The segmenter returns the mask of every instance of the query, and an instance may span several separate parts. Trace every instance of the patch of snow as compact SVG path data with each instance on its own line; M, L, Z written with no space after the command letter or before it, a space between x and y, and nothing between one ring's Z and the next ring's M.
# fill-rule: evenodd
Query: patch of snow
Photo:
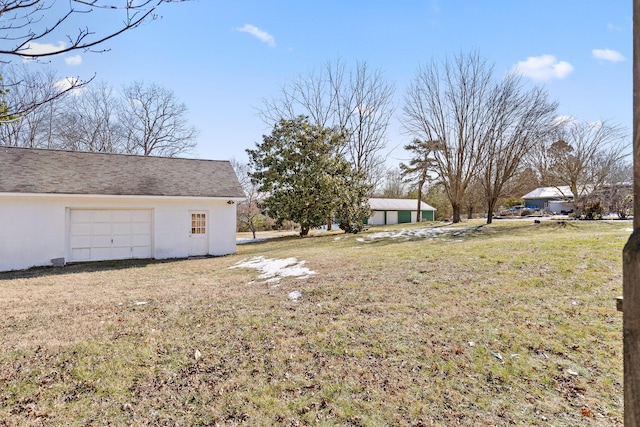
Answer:
M370 240L385 239L400 239L423 238L435 238L458 237L462 237L471 232L477 231L478 227L459 228L445 227L438 227L436 228L431 227L427 228L405 229L394 231L388 231L372 233L365 237ZM365 238L359 238L355 240L362 242L365 242Z
M302 297L302 293L299 291L293 291L288 294L288 298L294 301L300 300L299 299Z
M144 305L148 304L148 301L138 301L133 303L135 304L133 305L137 306Z
M260 271L259 279L264 279L264 283L274 283L285 277L298 277L302 279L306 278L316 273L308 268L304 267L305 261L298 261L295 257L282 259L270 259L263 256L257 256L245 261L241 261L230 267L230 269L237 268L248 268Z

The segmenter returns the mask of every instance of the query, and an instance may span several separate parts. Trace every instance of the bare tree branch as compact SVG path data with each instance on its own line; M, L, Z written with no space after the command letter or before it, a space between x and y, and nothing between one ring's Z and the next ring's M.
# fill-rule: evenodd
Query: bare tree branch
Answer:
M461 209L465 191L483 163L490 143L488 136L490 125L488 104L490 99L493 75L493 69L483 61L477 53L466 55L459 55L440 64L435 62L419 68L413 81L408 88L405 98L403 124L409 133L422 140L439 141L434 154L435 165L443 187L452 205L454 222L461 222Z
M350 139L341 152L355 165L358 171L363 171L369 182L373 182L375 172L385 160L381 154L386 144L385 135L393 110L392 99L395 88L384 80L381 70L370 70L366 62L358 62L353 69L349 69L341 60L334 63L327 62L322 68L283 86L279 95L270 99L264 99L259 114L266 123L271 126L282 119L293 119L301 115L308 117L311 122L319 126L336 128L348 135Z
M187 125L186 114L187 108L185 104L180 102L172 91L155 84L146 85L141 82L135 82L123 89L124 102L119 114L120 121L125 132L124 138L126 147L125 151L132 154L172 156L189 151L195 147L195 142L198 132L193 126Z
M543 141L535 152L535 157L534 161L543 184L550 186L568 186L573 195L575 207L579 213L583 200L591 194L597 192L604 186L610 184L614 179L614 174L627 153L628 141L628 134L622 127L602 121L594 123L579 122L574 120L567 120L557 124L551 137Z
M12 57L17 57L33 59L44 58L77 50L91 50L109 40L129 30L140 26L143 22L155 19L158 7L164 3L189 1L187 0L127 0L123 3L115 0L69 0L66 7L53 0L2 0L0 4L0 58L0 62L10 62ZM79 26L75 33L69 33L63 28L78 24L73 20L76 16L95 12L106 20L112 20L114 16L122 19L121 24L102 34L91 31L88 27ZM54 37L58 40L65 39L69 43L62 43L57 46L48 44L42 49L37 49L49 39Z
M545 138L551 130L557 107L557 103L549 101L546 91L539 87L535 87L527 91L523 89L520 77L513 75L508 75L495 86L488 106L491 112L490 117L490 132L486 135L489 139L488 150L478 178L480 183L484 190L487 213L487 223L491 223L494 210L500 197L504 196L509 183L521 169L524 163L525 156L530 152L534 145Z

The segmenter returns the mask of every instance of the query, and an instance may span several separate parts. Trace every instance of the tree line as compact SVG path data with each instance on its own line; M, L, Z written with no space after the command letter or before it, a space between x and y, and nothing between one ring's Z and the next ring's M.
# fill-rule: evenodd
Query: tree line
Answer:
M244 172L248 200L239 216L252 221L260 209L281 223L286 220L302 221L304 230L337 219L346 230L357 231L369 197L407 184L416 198L445 198L454 222L459 222L464 209L469 213L480 203L489 223L499 203L523 187L523 176L533 185L569 186L577 209L584 209L590 197L608 187L630 180L628 164L624 162L627 133L623 128L607 122L585 123L558 117L557 107L543 87L527 85L517 74L499 75L476 51L434 60L419 67L404 94L400 118L408 142L405 146L409 158L390 171L385 154L389 122L396 111L395 86L386 80L382 71L360 61L351 66L338 59L283 85L278 95L264 99L258 113L273 131L248 152L249 163L235 165ZM5 145L166 156L188 153L195 145L197 130L186 122L186 107L172 91L152 83L134 82L116 90L105 84L68 78L63 86L51 71L31 71L11 64L13 58L36 60L76 50L103 51L102 43L155 18L161 4L184 0L145 0L121 5L105 0L90 1L74 0L54 9L54 0L8 1L1 8L0 43L1 80L0 93L0 141ZM80 25L75 33L70 30L89 12L107 17L118 13L125 19L100 34ZM69 42L42 50L37 48L39 42L55 35Z
M108 50L103 47L105 42L122 35L148 22L159 19L162 4L186 2L190 0L145 0L124 2L117 0L70 0L66 2L56 2L56 0L5 0L0 3L0 64L9 64L15 61L41 61L53 56L77 51L102 53ZM38 91L37 96L29 93L28 100L13 104L0 100L0 123L22 117L37 108L89 83L92 79L84 81L78 78L67 79L67 84L54 90ZM16 81L8 83L5 82L0 95L16 90L28 92L29 82ZM98 19L104 24L99 30L91 29L85 22L88 16ZM54 45L46 42L49 40L63 40Z
M133 82L117 90L103 82L96 82L71 91L59 87L66 82L60 79L50 70L33 71L26 66L6 66L1 69L5 89L4 103L8 111L24 111L19 116L13 115L0 126L0 138L2 145L11 146L144 155L173 156L191 151L195 147L198 130L187 122L187 106L179 100L173 91L153 83ZM47 98L48 102L38 102Z
M587 123L558 115L558 104L551 100L544 87L528 85L519 75L511 73L497 77L493 67L476 52L451 56L419 67L404 96L401 119L405 133L412 141L404 146L410 158L391 169L385 168L386 131L394 111L393 100L395 87L384 80L381 70L371 70L366 63L357 63L351 70L342 62L331 63L282 87L280 95L263 101L261 117L275 128L272 134L263 136L264 142L248 152L250 160L243 173L249 175L248 202L240 206L241 217L249 224L260 209L277 220L293 219L311 206L322 206L316 219L304 225L303 229L324 224L327 215L336 217L332 197L323 204L316 196L309 198L310 190L323 188L319 183L300 180L295 186L285 177L301 173L306 151L316 149L340 162L345 160L350 167L343 172L351 189L334 187L333 195L359 194L345 203L365 205L368 197L374 195L397 197L411 196L418 199L418 210L425 192L441 206L445 199L453 222L461 222L463 209L469 214L480 205L487 214L487 223L491 223L500 202L515 195L519 196L539 186L570 187L577 211L583 210L588 199L606 187L628 183L630 179L630 165L624 160L628 136L622 127L603 121ZM276 166L264 161L274 155L268 141L279 137L282 127L296 127L299 136L297 144L278 150L277 157L283 162ZM317 145L314 137L304 132L309 126L331 130L343 136L343 142ZM278 189L284 189L301 199L298 212L285 214L273 204L284 202ZM321 167L315 171L305 168L305 173L320 173L329 169Z

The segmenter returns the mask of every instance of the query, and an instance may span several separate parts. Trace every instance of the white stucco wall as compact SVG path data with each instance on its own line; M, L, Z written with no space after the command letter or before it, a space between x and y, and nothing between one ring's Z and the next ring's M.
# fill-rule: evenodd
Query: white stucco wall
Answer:
M189 253L190 212L195 210L208 212L208 254L213 255L224 255L236 252L236 205L227 203L228 199L220 200L205 198L198 199L165 197L105 196L71 196L0 194L0 271L6 271L51 265L51 260L55 258L69 259L68 225L70 209L152 209L152 256L157 259L188 257Z

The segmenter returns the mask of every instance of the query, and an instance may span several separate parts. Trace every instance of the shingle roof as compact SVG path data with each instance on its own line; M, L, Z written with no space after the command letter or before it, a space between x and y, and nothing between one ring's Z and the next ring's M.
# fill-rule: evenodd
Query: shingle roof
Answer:
M230 163L226 161L152 157L38 149L7 147L0 147L0 192L21 193L119 195L210 197L244 198L244 193Z
M523 196L522 195L522 199L559 199L572 198L573 194L571 191L569 186L560 186L558 187L539 187Z
M406 210L413 211L417 210L417 199L398 199L376 198L369 198L369 205L372 210L392 210ZM435 211L436 209L423 201L421 204L421 210L425 211L427 210L431 210Z

